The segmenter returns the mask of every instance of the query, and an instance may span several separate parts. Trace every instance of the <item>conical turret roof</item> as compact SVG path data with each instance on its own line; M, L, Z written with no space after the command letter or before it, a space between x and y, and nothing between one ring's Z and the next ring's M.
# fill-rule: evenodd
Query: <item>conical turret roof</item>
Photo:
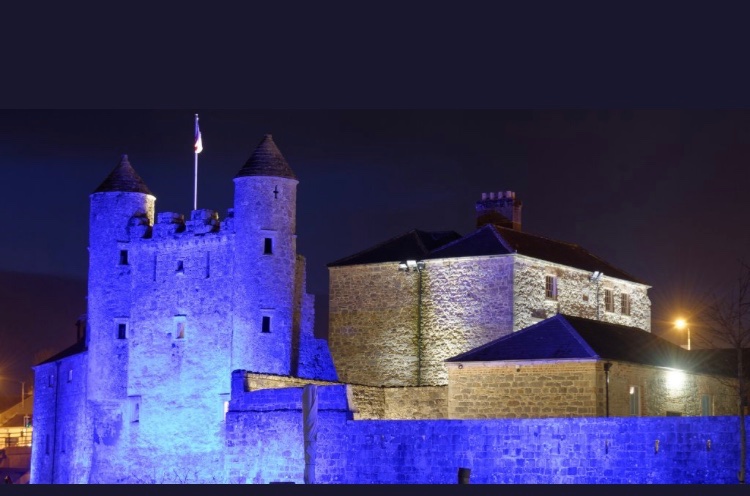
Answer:
M296 176L274 142L271 134L266 134L261 141L245 164L235 177L254 176L269 176L296 179Z
M154 196L142 179L133 168L130 163L126 154L123 154L119 163L93 193L108 192L132 192L148 194Z

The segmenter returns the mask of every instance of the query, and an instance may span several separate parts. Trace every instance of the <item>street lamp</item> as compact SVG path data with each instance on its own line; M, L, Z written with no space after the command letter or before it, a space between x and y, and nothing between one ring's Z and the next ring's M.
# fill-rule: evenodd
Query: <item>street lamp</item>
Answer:
M684 319L680 318L675 321L675 327L680 330L687 329L687 350L689 351L691 350L691 346L690 329L687 323Z

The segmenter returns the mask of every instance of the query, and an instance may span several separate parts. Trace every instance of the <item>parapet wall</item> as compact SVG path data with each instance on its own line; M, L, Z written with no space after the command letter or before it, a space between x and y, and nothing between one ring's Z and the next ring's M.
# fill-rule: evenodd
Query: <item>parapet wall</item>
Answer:
M549 419L439 420L352 420L348 408L346 386L318 386L319 401L316 472L317 483L373 484L378 483L423 483L456 484L458 468L470 468L472 484L522 483L640 483L736 483L739 455L739 425L736 417L648 417ZM302 387L243 393L227 416L227 483L303 482L304 462L301 401Z

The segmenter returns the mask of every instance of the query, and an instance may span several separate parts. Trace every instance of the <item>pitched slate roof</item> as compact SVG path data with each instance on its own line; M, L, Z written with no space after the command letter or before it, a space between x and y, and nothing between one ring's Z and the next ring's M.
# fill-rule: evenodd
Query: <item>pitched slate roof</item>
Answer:
M73 345L37 364L33 365L36 366L41 365L58 361L59 360L87 351L85 339L79 340Z
M591 272L600 271L607 276L643 284L640 280L604 261L577 245L558 241L508 228L488 224L463 237L452 231L429 232L414 230L381 243L371 248L328 264L329 267L405 260L410 259L434 259L508 254L515 253Z
M443 258L476 256L515 253L591 272L599 271L607 276L643 284L640 280L597 257L578 245L554 240L544 237L512 229L488 224L452 244L441 247L430 254L430 258Z
M250 157L234 178L249 176L268 176L295 179L297 178L287 162L274 142L271 134L266 134L257 146Z
M373 247L330 263L326 266L330 267L389 262L398 262L408 260L420 260L428 257L430 252L445 244L460 238L460 234L450 231L428 232L414 229L406 233L388 240Z
M506 361L564 359L592 359L621 361L639 364L673 368L703 373L723 373L709 361L698 359L690 352L671 342L638 328L559 314L519 331L505 336L447 360L449 362Z
M132 192L148 194L153 196L153 194L139 175L133 168L128 160L128 156L124 154L118 164L101 184L97 188L93 193L108 192Z

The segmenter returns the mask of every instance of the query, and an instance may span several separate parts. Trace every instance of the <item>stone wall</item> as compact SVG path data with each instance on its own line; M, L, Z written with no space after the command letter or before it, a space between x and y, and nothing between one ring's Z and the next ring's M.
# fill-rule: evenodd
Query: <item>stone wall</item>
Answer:
M448 406L448 418L462 419L475 418L534 418L557 417L591 417L605 415L602 395L598 394L597 368L602 369L594 360L581 362L550 361L543 363L524 362L520 365L504 362L449 363Z
M648 286L610 277L604 274L598 283L591 281L589 272L520 255L514 255L515 282L514 287L514 315L513 330L519 330L559 313L635 327L650 331L651 305L647 292ZM557 277L557 299L548 299L545 295L545 282L548 275ZM613 291L614 305L612 312L606 311L604 295L605 288ZM623 314L621 304L621 294L630 295L630 315Z
M358 420L367 419L429 419L446 418L448 413L447 387L443 386L403 387L385 387L350 385L350 406L353 411L353 417Z
M471 484L533 483L616 484L677 483L735 484L739 457L737 417L648 417L461 420L352 420L348 411L344 386L318 387L319 403L316 482L323 483L366 484L406 484L417 483L456 484L458 467L471 469ZM302 387L282 390L249 392L236 399L227 422L228 463L226 480L230 483L303 482L304 467L301 401Z
M714 415L734 415L737 411L736 379L718 377L699 374L694 374L657 367L637 365L623 362L613 362L610 374L610 415L629 415L630 397L630 386L638 386L641 400L641 416L662 416L667 413L691 416L701 416L701 396L706 393L712 396Z
M521 362L473 362L448 364L449 375L448 396L448 417L457 419L488 418L605 417L609 395L609 416L630 416L630 387L636 385L640 401L640 416L684 415L701 416L701 395L710 394L715 415L730 415L736 412L736 381L658 367L611 361L610 382L607 389L602 361L542 360Z
M592 273L515 254L492 256L436 259L426 260L423 272L400 272L396 262L330 268L329 346L341 380L349 383L380 386L446 385L448 378L444 360L559 313L597 319L597 304L601 320L650 330L650 300L647 293L648 286L604 276L599 284L589 281ZM548 274L557 277L558 299L547 299L545 295L545 279ZM604 289L613 289L614 312L605 312ZM630 294L630 315L623 315L620 294Z
M36 378L34 394L32 450L31 455L31 483L87 483L91 467L91 438L85 435L91 433L92 425L84 392L87 381L86 353L38 366L34 369Z

